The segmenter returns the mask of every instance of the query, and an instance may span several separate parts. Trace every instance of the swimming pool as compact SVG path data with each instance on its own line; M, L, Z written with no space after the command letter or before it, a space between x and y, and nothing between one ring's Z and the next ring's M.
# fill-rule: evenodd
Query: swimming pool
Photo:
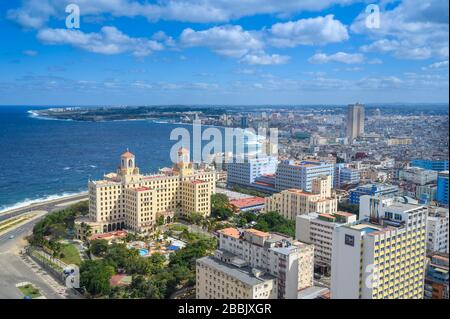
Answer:
M146 256L149 252L149 250L147 249L139 249L139 252L140 256Z

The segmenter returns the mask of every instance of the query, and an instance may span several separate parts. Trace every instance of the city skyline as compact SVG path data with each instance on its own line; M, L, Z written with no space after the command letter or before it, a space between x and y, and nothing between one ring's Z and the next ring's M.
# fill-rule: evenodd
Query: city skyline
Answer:
M0 32L9 39L1 49L0 105L57 105L220 104L293 104L346 104L358 101L365 103L445 103L448 99L448 1L379 1L380 15L379 29L365 25L367 1L326 1L319 3L307 1L278 2L267 0L260 4L213 1L165 1L147 4L140 1L124 0L107 3L103 1L45 1L23 0L0 4ZM80 7L80 29L67 29L65 6L71 3Z

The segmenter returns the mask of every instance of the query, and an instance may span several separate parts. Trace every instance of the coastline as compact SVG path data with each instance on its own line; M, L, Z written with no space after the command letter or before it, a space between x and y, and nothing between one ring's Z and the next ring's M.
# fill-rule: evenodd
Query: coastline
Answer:
M56 203L60 201L65 201L72 198L76 198L84 195L87 196L89 192L85 191L74 193L64 193L60 195L49 195L42 198L31 200L25 200L21 202L4 207L1 208L0 212L0 216L7 214L13 213L25 209L31 209L35 207L40 205L47 204Z

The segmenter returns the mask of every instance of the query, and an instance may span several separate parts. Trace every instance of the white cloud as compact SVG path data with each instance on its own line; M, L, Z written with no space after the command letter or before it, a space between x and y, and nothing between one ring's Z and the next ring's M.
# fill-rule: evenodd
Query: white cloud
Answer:
M339 20L335 20L333 15L328 15L324 17L319 17L274 24L269 30L270 36L269 40L272 45L278 47L294 47L300 45L321 45L331 43L341 42L349 39L348 31L346 26L342 24Z
M363 55L361 54L351 54L343 52L339 52L334 54L328 55L324 53L317 53L307 60L311 63L323 64L331 62L335 62L347 64L358 64L363 63L365 59Z
M154 51L158 51L164 49L163 45L153 40L149 40L144 38L132 38L118 30L116 27L106 26L101 29L99 33L84 33L80 30L58 29L43 29L38 32L37 38L45 43L59 45L64 44L68 44L81 49L91 52L110 55L128 52L136 56L141 57L149 55Z
M251 65L268 65L285 64L289 62L290 58L289 56L285 56L276 54L269 55L263 52L259 52L261 53L249 54L248 54L241 59L240 61Z
M373 52L392 53L396 56L401 58L414 59L420 60L421 59L428 59L433 55L432 48L427 46L417 47L411 46L408 41L402 41L382 39L374 42L368 45L363 45L360 49L364 52Z
M448 68L449 64L449 61L447 60L443 61L437 62L431 64L427 66L422 68L423 70L440 69Z
M37 56L38 54L38 52L34 50L24 50L22 53L27 56Z
M241 26L235 25L227 25L210 28L206 30L196 31L190 28L183 30L180 37L180 44L184 47L196 47L200 46L208 48L220 55L228 57L240 58L250 52L260 50L264 47L264 43L259 39L259 35L255 32L245 31Z
M427 59L433 57L448 57L448 49L449 45L448 38L449 31L448 26L448 9L449 2L446 0L406 0L401 2L392 9L385 9L381 11L380 28L367 28L365 24L366 14L362 13L356 18L351 27L351 31L359 34L363 34L367 35L375 41L360 48L365 52L377 52L388 53L403 59Z
M162 0L152 3L133 0L24 0L20 8L8 11L9 18L28 28L40 28L52 17L64 16L64 9L67 4L72 3L79 5L83 15L100 15L109 14L113 16L122 16L131 17L142 16L151 21L164 20L170 20L199 23L218 22L226 22L243 17L261 14L273 14L287 16L304 11L319 11L337 4L346 5L360 0L283 0L206 0Z

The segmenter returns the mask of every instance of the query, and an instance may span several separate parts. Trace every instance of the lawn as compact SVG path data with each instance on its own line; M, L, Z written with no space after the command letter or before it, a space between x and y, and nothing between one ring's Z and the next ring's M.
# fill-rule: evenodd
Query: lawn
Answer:
M71 264L80 265L82 261L80 257L79 252L75 246L71 244L64 244L61 249L62 256L61 261L62 261L67 264Z
M23 294L24 296L28 296L32 298L36 298L41 297L41 295L38 289L31 284L25 284L27 285L17 287Z

